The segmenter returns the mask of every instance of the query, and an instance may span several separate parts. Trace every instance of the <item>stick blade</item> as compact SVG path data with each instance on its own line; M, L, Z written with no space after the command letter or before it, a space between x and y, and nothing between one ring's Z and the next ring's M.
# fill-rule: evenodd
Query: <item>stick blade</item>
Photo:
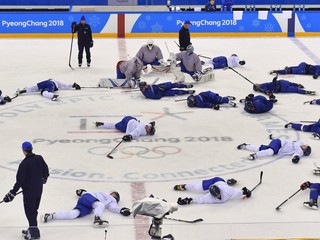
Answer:
M73 71L74 69L71 65L70 63L69 66Z
M197 219L196 219L192 222L196 223L197 222L202 222L204 220L201 218Z
M262 170L260 173L260 184L262 182L263 172Z
M276 207L276 210L279 211L282 209L280 207Z
M109 155L107 155L108 158L113 159L113 156Z

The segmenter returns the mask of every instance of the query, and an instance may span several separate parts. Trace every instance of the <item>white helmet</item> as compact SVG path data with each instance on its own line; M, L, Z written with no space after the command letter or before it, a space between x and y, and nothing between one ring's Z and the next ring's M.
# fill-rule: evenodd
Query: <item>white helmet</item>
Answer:
M147 41L147 45L150 51L153 47L154 43L154 41L150 39L150 40Z
M190 53L194 52L194 48L192 44L189 44L186 49L186 51Z

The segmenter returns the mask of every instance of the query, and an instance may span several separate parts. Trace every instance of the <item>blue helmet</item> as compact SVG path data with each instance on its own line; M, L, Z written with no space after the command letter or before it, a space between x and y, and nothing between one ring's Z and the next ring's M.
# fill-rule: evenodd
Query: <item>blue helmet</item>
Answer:
M190 95L187 99L187 103L188 107L194 107L195 105L195 100L194 95Z
M309 146L307 146L305 150L303 152L304 156L309 156L311 153L311 147Z

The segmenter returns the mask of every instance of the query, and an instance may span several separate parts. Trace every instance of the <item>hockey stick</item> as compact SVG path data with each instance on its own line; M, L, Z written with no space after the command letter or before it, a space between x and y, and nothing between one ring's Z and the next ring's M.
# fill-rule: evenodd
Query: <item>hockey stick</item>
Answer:
M271 95L264 91L264 90L255 84L250 80L240 73L233 68L232 67L228 67L228 69L230 69L242 77L250 83L255 86L257 86L257 87L259 90L261 92L267 95L267 96L271 96L274 94L271 94Z
M74 69L71 65L71 58L73 45L74 33L73 31L72 33L71 44L69 56L69 66L73 71Z
M172 218L168 217L164 217L164 219L176 221L188 223L194 223L201 222L204 220L201 218L193 220L187 220Z
M298 190L284 201L278 206L277 205L276 209L278 212L281 208L280 207L284 204L290 199L302 190L300 189Z
M302 120L302 121L299 122L303 123L316 123L318 121L307 121Z
M23 192L22 190L18 192L15 194L17 195ZM2 200L1 202L0 200L0 204L4 202L4 200Z
M175 41L174 41L176 45L180 48L180 45Z
M186 101L188 99L178 99L176 100L175 101L175 102Z
M212 58L205 56L199 54L198 56L203 58L210 59Z
M263 171L261 171L260 174L260 178L259 183L250 191L252 192L262 183Z
M112 157L111 155L116 149L124 140L123 139L108 153L107 156L108 158L113 159L113 155Z

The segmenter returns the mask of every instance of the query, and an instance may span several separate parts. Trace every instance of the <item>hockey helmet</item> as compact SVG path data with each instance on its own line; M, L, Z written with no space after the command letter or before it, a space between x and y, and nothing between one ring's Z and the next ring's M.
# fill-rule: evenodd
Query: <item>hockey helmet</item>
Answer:
M140 89L146 87L147 85L148 84L144 81L143 81L139 83L139 87Z
M238 57L237 54L231 54L231 57Z
M116 191L114 191L109 194L114 197L116 199L117 203L120 201L120 194Z
M155 123L153 122L149 123L147 126L148 128L147 133L150 135L154 135L156 131L155 127L154 126L154 125ZM153 123L154 123L153 125L152 123Z
M249 111L253 111L254 109L254 105L252 101L246 101L245 104L245 109L246 107Z
M307 145L307 147L305 148L303 152L304 156L309 156L311 153L311 147Z
M0 97L2 95L2 91L0 89Z
M188 107L194 107L195 105L195 100L194 95L190 95L187 99L187 103Z
M189 44L186 49L187 52L192 53L194 52L194 48L192 44Z
M221 200L221 193L219 187L215 186L216 185L211 185L209 189L209 191L212 196Z
M147 46L149 49L150 51L152 49L154 45L154 41L150 39L150 40L147 41Z
M245 65L246 62L244 60L240 60L242 61L239 61L240 66L241 65Z

